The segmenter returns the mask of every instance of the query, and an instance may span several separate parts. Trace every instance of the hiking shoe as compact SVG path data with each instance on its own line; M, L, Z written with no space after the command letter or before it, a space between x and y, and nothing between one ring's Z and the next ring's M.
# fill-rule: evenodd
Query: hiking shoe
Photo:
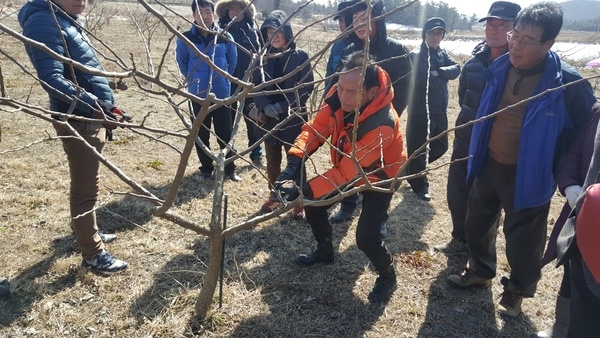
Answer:
M271 212L279 207L281 203L278 198L274 195L272 194L266 202L262 205L260 210L264 213L268 213Z
M294 207L291 213L291 218L295 220L302 220L304 217L304 211L303 206L296 206L298 207Z
M98 235L99 235L103 243L110 243L116 240L118 236L115 234L106 234L100 231L98 231Z
M329 222L332 224L336 224L344 222L352 219L353 215L353 213L352 212L348 212L340 208L340 210L335 213L329 218Z
M498 310L500 314L505 316L514 318L518 317L521 311L521 307L523 296L520 294L515 293L505 290L502 294L498 307Z
M308 266L319 263L323 263L328 264L333 263L334 259L334 255L333 251L326 251L318 249L308 254L301 254L297 256L295 262L300 265Z
M396 275L395 274L391 275L381 275L377 277L376 281L372 290L368 295L368 300L372 303L383 303L388 301L391 297L392 293L396 290L397 286L397 282Z
M264 158L260 158L252 160L252 164L256 167L260 169L262 169L266 168L266 165L263 159Z
M128 266L127 262L117 259L105 250L102 251L102 252L95 256L90 260L83 260L82 265L94 272L98 273L102 275L110 275L126 270Z
M489 288L491 285L491 279L487 279L479 276L470 268L467 268L463 274L459 275L452 275L448 276L447 280L450 285L454 287L463 289L465 288L474 287Z
M438 245L433 248L435 252L440 252L448 256L461 256L468 257L468 251L466 242L453 238L447 244Z

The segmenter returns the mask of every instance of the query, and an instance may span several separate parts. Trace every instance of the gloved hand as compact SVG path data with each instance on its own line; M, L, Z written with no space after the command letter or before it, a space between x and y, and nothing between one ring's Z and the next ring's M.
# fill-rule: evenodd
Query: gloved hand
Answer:
M430 70L430 75L434 77L435 77L439 76L438 72L435 70L431 71Z
M263 109L263 113L269 117L270 117L278 121L280 120L279 115L283 113L283 109L280 103L276 103L272 104L267 104Z
M578 185L572 185L565 188L565 196L569 205L573 210L574 206L575 208L576 202L582 191L582 187Z
M290 155L287 159L287 166L280 174L277 178L275 183L275 187L278 188L287 180L294 180L295 182L299 181L299 174L298 170L300 166L302 159L296 156Z
M98 106L103 110L101 112L94 110L93 113L95 118L104 120L104 115L106 116L107 120L121 123L126 122L132 122L134 119L123 110L117 107L110 102L98 100L97 102ZM109 123L104 123L104 126L108 129L115 129L116 125Z
M285 200L289 202L293 201L298 198L300 194L300 189L305 198L312 199L313 195L312 190L308 184L309 183L305 183L300 187L294 182L287 182L289 183L282 184L277 187L278 191Z

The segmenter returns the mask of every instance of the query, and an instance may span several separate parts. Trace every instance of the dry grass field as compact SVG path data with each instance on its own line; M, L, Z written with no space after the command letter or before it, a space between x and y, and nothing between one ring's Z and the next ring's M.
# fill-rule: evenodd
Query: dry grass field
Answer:
M390 212L388 246L394 256L400 285L387 306L369 306L366 297L377 276L354 242L356 219L334 227L335 264L305 268L295 265L294 256L313 248L312 235L306 221L295 221L284 215L233 235L226 242L222 307L218 301L218 289L209 316L203 322L195 318L193 308L203 283L209 252L208 239L152 215L152 205L127 193L132 190L107 168L101 168L101 193L97 214L102 231L118 234L119 240L106 246L110 252L130 263L129 271L105 279L82 268L80 254L73 249L73 238L69 225L68 196L69 181L68 166L59 140L48 138L56 135L50 123L7 107L0 107L0 275L10 279L14 296L8 300L0 300L0 337L438 337L522 337L551 323L562 269L545 266L536 297L523 302L523 314L515 319L504 319L493 310L503 290L498 278L508 273L501 230L498 239L498 276L489 290L455 290L446 284L447 275L462 272L466 260L433 253L431 248L450 239L451 222L445 195L448 154L433 165L430 174L432 202L421 202L405 183L394 195ZM151 138L129 129L118 129L113 142L108 142L103 153L109 160L154 194L164 199L175 174L184 140L174 136ZM22 43L2 33L0 62L8 97L46 107L47 96L33 78L16 65L12 58L31 71ZM236 161L243 179L241 183L225 182L225 192L228 196L228 224L235 225L255 214L268 194L264 173L250 166L247 157ZM116 92L117 103L147 126L185 135L185 127L162 96L150 95L128 80L129 90ZM201 182L197 177L197 156L192 154L173 209L179 214L202 224L210 220L215 181ZM130 55L141 69L146 65L141 39L129 19L114 20L97 35L130 64ZM312 53L324 47L333 34L320 26L306 31L299 37L299 44ZM151 43L155 66L167 44L166 30L159 27ZM173 83L177 69L170 51L162 75ZM549 232L565 199L557 195L553 201L548 228ZM458 111L456 95L451 97L448 121L455 121ZM20 32L14 15L2 18L2 23ZM239 150L246 145L245 133L242 129L234 139ZM322 151L313 157L325 167L328 155ZM315 65L318 74L323 74L325 59ZM450 84L451 96L457 92L456 80ZM462 63L466 56L456 56ZM123 6L120 14L127 16Z

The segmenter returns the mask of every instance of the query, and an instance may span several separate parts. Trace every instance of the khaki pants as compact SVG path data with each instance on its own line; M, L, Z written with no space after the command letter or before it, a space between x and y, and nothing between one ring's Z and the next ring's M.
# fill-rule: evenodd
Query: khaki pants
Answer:
M84 142L74 137L66 126L54 123L54 127L58 136L62 137L63 148L67 156L70 173L70 209L72 220L72 227L75 234L77 243L81 250L83 258L89 260L102 251L104 246L98 234L98 230L94 208L96 203L99 191L99 160ZM69 123L88 143L101 153L105 143L106 130L100 123L86 123L73 121Z

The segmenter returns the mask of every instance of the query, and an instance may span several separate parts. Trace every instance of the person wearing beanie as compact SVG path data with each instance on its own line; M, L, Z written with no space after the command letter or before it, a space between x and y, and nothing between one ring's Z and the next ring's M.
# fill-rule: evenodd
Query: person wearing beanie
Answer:
M260 46L258 34L258 28L255 23L255 16L256 8L249 0L220 0L215 4L215 9L218 19L218 24L220 28L227 31L232 36L236 43L238 59L233 76L241 80L243 79L246 72L250 67L250 63L252 55L257 53ZM254 100L250 97L246 97L244 103L242 111L247 131L248 147L256 146L250 153L250 159L253 165L259 168L264 168L265 164L263 158L263 150L260 144L256 144L258 140L254 133L255 124L249 117L249 113ZM231 95L234 95L238 89L237 84L231 82ZM232 105L233 120L235 120L235 114L238 107L237 103Z
M260 29L260 37L267 54L261 67L257 67L253 75L253 82L257 87L267 82L273 83L263 88L264 93L260 92L254 97L255 109L265 116L265 122L255 129L258 139L269 134L264 142L267 164L267 175L270 193L268 198L261 207L261 212L271 212L279 206L280 202L273 190L275 182L281 171L283 152L288 152L294 141L299 134L307 116L306 104L314 88L314 77L308 53L297 47L294 38L292 27L285 12L281 10L275 10L266 17ZM303 206L297 206L291 213L292 219L304 219ZM295 74L286 77L290 72Z
M460 110L455 126L459 127L474 120L479 106L482 92L485 85L485 69L489 67L495 59L508 51L508 42L505 35L512 29L516 17L521 8L518 4L505 1L496 1L491 6L487 15L478 21L485 22L485 40L478 44L472 52L472 57L464 64L459 78L458 99ZM435 246L434 250L439 251L447 255L457 255L468 256L464 226L466 215L470 185L466 183L467 167L467 160L472 126L464 126L454 131L454 139L450 165L448 170L447 189L447 201L452 219L452 229L451 233L452 239L447 243Z
M433 17L425 22L422 32L422 41L420 49L412 51L409 55L413 66L411 93L408 108L407 126L406 130L408 155L411 156L430 139L435 137L446 131L448 126L447 111L449 97L448 90L448 81L456 79L460 73L460 65L439 46L446 33L446 24L443 18ZM418 174L424 171L428 163L432 163L441 157L448 149L448 139L446 134L431 142L408 162L408 174ZM414 177L407 180L415 194L424 201L430 201L428 176Z

